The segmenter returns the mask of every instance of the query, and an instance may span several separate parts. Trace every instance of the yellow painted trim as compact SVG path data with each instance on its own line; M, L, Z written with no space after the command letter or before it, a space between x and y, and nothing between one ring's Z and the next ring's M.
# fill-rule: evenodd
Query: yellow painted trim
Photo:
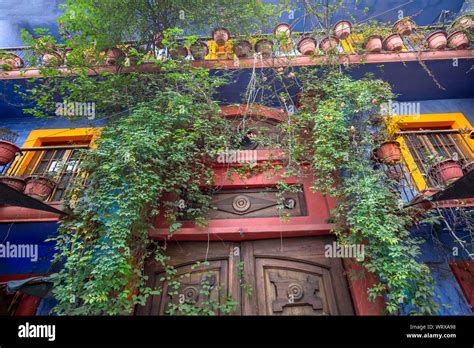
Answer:
M101 128L67 128L63 129L43 129L31 131L27 138L21 147L41 147L43 143L47 142L50 143L63 143L69 141L90 141L90 146L95 148L95 141L100 135ZM34 152L28 152L22 159L21 165L17 168L15 168L15 172L9 172L8 175L22 175L34 159ZM16 167L13 164L12 167Z
M98 138L100 134L100 128L65 128L61 129L45 129L35 130L31 131L27 138L22 146L25 147L34 147L41 146L45 142L54 142L79 141L94 140Z
M457 129L472 128L472 126L463 113L444 113L442 114L429 114L415 115L393 116L386 119L387 126L390 132L395 132L401 130L437 127L448 127L452 129ZM406 144L403 138L400 135L397 139L401 146L402 155L416 185L419 191L428 188L425 180ZM474 149L474 140L469 138L468 134L463 134L462 137L468 143L470 147Z

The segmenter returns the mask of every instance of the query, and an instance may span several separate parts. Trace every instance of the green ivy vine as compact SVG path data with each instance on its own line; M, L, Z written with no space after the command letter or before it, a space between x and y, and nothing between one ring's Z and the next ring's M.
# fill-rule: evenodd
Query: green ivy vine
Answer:
M355 81L347 74L333 68L328 68L321 72L306 68L300 75L303 93L300 114L293 118L294 122L289 128L296 132L302 129L311 129L311 137L305 141L292 144L296 154L306 153L315 175L313 189L337 197L337 207L335 211L336 228L334 230L340 244L365 244L365 259L362 266L377 276L379 282L368 290L369 299L373 300L379 296L383 296L387 304L386 308L389 313L394 314L405 308L413 314L436 314L439 306L433 299L434 293L433 281L428 267L416 259L420 254L419 245L422 241L413 238L408 230L413 222L400 200L399 194L390 187L384 170L374 162L371 155L376 145L373 134L381 131L385 124L376 121L380 116L380 105L394 97L388 84L369 76ZM301 166L301 158L294 157L294 162Z

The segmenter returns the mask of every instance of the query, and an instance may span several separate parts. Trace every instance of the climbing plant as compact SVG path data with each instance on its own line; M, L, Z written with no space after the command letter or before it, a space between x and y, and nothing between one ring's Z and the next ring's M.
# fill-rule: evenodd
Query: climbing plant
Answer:
M68 71L52 66L42 68L42 89L31 84L24 95L35 102L35 107L25 110L36 116L51 116L59 97L96 103L99 114L107 122L92 150L85 152L82 168L88 184L84 190L81 180L65 201L71 213L61 224L56 240L56 261L63 265L57 276L54 292L59 302L55 310L60 314L86 315L91 314L128 314L135 304L142 304L158 290L147 286L147 278L142 272L144 260L153 256L163 267L173 295L179 294L180 284L176 271L169 263L164 248L149 241L148 231L153 220L161 213L170 225L170 234L180 228L180 218L187 216L202 225L212 197L199 187L213 185L212 162L219 153L235 142L235 138L220 114L214 91L225 81L202 69L194 69L184 60L164 60L151 58L138 45L129 49L138 56L136 70L124 72L120 64L115 71L100 72L91 77L91 69L102 58L101 51L141 33L139 44L150 45L158 31L163 33L163 44L173 46L173 38L184 33L174 27L180 20L179 5L166 1L172 14L169 24L152 12L140 19L131 15L148 9L134 6L128 1L108 2L91 9L92 1L66 2L67 11L61 22L66 47L74 49L67 63ZM433 281L426 266L417 260L420 244L408 231L412 221L399 202L399 196L387 186L385 174L370 158L376 142L371 135L384 125L376 122L381 104L393 98L389 85L372 77L356 80L343 73L336 58L325 70L305 69L300 73L294 72L289 59L287 67L273 72L273 79L283 85L286 76L302 89L300 109L281 125L287 136L280 146L288 155L285 169L288 175L307 175L300 168L309 165L314 172L313 189L335 196L339 202L335 211L336 234L341 244L366 244L364 267L380 280L369 291L369 298L384 296L389 314L407 308L414 313L433 314L438 310L433 298ZM172 303L167 310L171 314L211 314L232 312L237 304L229 297L222 304L211 297L210 284L204 285L202 294L208 299L199 308L188 302ZM262 77L251 80L287 107L292 99L287 88L273 89L262 68ZM44 36L39 40L25 32L24 37L36 50L33 61L51 46L50 37ZM245 177L276 167L243 167L233 170ZM121 16L100 23L105 12L119 12L123 5L126 10ZM158 73L150 73L139 69L145 60L156 65ZM193 13L187 2L177 2L197 21L201 12ZM245 100L256 101L259 91L255 84ZM282 193L295 188L282 183L278 186ZM242 11L238 4L233 6L250 18L256 13ZM253 290L244 282L242 288L250 296ZM266 16L267 12L258 4L257 13ZM251 6L249 2L241 1L241 6ZM200 10L210 9L206 4Z
M226 128L218 112L219 106L209 98L216 83L215 79L210 79L206 71L188 70L165 75L166 87L156 93L153 99L146 103L138 104L133 111L109 124L103 129L94 149L86 152L82 170L88 173L86 189L72 190L67 204L71 207L71 216L62 223L57 239L57 261L64 261L55 286L55 295L59 301L58 312L64 314L121 314L129 312L134 304L143 301L143 296L151 291L144 286L146 278L142 274L143 259L150 256L146 249L149 244L148 231L152 220L162 210L173 231L179 227L178 216L184 214L198 221L204 216L211 199L199 189L202 184L211 185L213 178L210 163L224 147ZM132 296L132 291L140 289L138 296ZM177 205L181 200L184 208L180 210Z
M294 115L293 122L287 129L298 132L305 129L311 130L305 142L295 141L292 145L295 154L308 153L306 158L294 157L294 163L300 166L302 160L309 161L314 172L313 189L337 197L337 207L335 211L336 227L334 231L340 244L365 244L365 252L364 267L377 276L379 282L369 289L369 299L373 300L380 295L385 297L388 312L394 314L399 310L408 308L412 313L427 314L436 314L438 307L433 298L433 281L427 266L417 259L420 254L420 241L412 237L408 229L414 223L401 203L398 193L387 184L388 180L380 165L375 164L372 157L373 151L376 146L373 134L379 132L384 123L380 123L380 105L394 97L389 85L370 76L362 79L355 80L338 69L330 68L323 71L305 68L300 75L303 90L301 98L302 103L299 114Z

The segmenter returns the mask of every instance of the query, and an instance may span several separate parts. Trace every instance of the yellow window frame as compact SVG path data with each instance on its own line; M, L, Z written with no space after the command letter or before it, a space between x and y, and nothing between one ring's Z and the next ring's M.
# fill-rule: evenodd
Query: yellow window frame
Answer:
M386 121L391 131L398 131L401 129L410 129L444 127L448 127L452 129L459 129L472 128L472 126L463 113L456 112L456 113L427 114L417 115L390 116ZM401 146L402 155L414 181L414 183L419 191L429 188L428 186L409 149L402 136L397 138L397 140ZM474 148L474 140L470 138L468 134L463 134L461 135L472 148Z
M95 141L100 135L101 128L60 128L58 129L48 129L32 130L25 141L22 146L23 148L40 147L44 146L45 143L61 143L79 141L89 141L90 147L95 147ZM14 168L14 172L8 172L9 175L21 175L27 170L34 158L34 152L30 152L26 154L19 167L11 166L11 168Z

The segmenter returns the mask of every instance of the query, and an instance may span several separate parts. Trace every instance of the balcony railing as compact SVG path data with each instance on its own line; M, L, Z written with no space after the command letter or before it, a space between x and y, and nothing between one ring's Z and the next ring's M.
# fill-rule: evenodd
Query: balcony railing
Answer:
M428 130L407 130L400 133L408 149L416 167L410 170L405 159L400 163L395 166L386 166L385 169L389 177L393 179L394 187L400 194L404 201L408 201L412 200L423 186L430 187L439 187L440 185L436 177L432 175L431 170L432 165L430 157L434 155L448 159L454 159L463 167L474 160L474 153L473 148L467 138L466 130L460 129L430 129Z
M89 145L73 145L69 146L47 146L22 148L21 152L11 164L4 166L0 166L0 174L5 175L19 177L27 177L32 175L43 176L53 179L56 184L54 189L47 201L59 201L63 199L65 195L72 185L77 179L85 181L85 176L81 175L79 170L80 164L83 159L83 153L79 150L89 148Z

